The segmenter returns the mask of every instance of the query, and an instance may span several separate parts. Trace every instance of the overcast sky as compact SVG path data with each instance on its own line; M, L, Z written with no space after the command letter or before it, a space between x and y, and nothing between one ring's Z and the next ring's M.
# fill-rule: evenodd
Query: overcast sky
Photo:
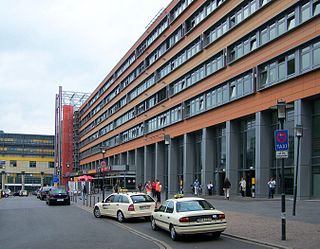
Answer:
M165 8L172 0L23 0L0 0L0 129L7 133L46 134L54 134L55 95L58 91L59 85L63 86L63 91L74 91L91 93L144 32L145 28L161 8Z

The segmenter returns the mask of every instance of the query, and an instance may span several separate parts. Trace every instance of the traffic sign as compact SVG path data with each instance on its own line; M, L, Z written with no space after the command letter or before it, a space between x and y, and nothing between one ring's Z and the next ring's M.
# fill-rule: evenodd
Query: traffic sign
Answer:
M55 175L53 177L53 183L59 183L59 176Z
M288 158L289 140L289 131L287 130L276 130L275 133L275 145L276 157L277 159L284 158Z
M100 164L101 167L106 167L107 165L105 161L101 161Z

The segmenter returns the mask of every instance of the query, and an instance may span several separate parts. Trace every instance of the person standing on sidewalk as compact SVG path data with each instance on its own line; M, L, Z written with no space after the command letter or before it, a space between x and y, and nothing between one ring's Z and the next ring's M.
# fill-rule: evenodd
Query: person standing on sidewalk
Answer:
M193 184L194 194L194 195L198 195L199 193L199 188L200 184L197 178Z
M210 195L212 195L213 191L213 185L211 181L210 181L208 185L207 183L207 188L209 196Z
M223 187L225 199L229 200L230 194L231 183L230 182L228 178L226 177L223 184Z
M240 187L241 196L244 197L245 196L246 186L246 182L243 177L242 177L239 183Z
M145 190L146 188L146 192L150 197L152 194L152 188L151 181L149 180L146 185Z
M86 185L84 184L82 192L83 194L83 199L86 199L87 190L86 189Z
M159 180L157 178L156 183L156 191L157 203L159 203L160 205L161 201L161 194L162 186Z
M272 178L270 178L270 179L267 184L268 184L268 188L269 192L268 198L274 198L274 194L276 185L276 181Z

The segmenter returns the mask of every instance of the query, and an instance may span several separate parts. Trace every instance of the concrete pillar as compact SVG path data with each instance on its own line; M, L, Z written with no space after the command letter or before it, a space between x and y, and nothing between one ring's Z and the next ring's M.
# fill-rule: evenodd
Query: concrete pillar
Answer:
M237 121L227 121L226 124L226 177L228 177L230 182L231 182L231 186L230 193L233 194L238 194L238 170L240 162L240 129L239 125Z
M193 134L184 134L184 145L183 166L184 184L183 189L184 193L192 193L191 185L193 184L195 159L195 139Z
M144 179L143 183L152 178L154 178L155 172L154 167L155 169L155 164L154 145L147 145L146 147L145 145L144 156Z
M294 114L295 112L294 120L294 127L298 124L303 124L303 135L300 141L300 146L299 165L298 170L297 193L297 199L307 199L311 198L312 194L312 167L311 163L312 159L312 103L304 100L296 100L294 104ZM294 164L296 168L297 156L298 138L294 135L295 139L294 144L295 151L294 152Z
M129 171L136 171L135 155L135 151L133 149L132 151L128 151L127 162L127 163L129 166Z
M169 197L179 192L180 188L179 184L179 180L177 176L178 166L178 147L177 140L171 138L170 143L168 146L168 172L169 176L168 181L168 189Z
M164 142L158 142L157 144L156 142L155 153L155 173L154 180L159 179L160 183L164 183L165 162L165 157L164 155L165 151L165 147Z
M135 149L135 156L136 174L136 185L137 187L139 183L143 184L144 176L144 147Z
M203 130L202 143L202 147L201 151L202 155L201 154L202 164L201 181L203 190L202 194L208 194L206 185L211 181L214 184L213 174L214 170L214 154L215 156L214 149L214 133L213 129L208 128L204 128Z
M44 172L40 172L41 178L41 187L45 186L44 185Z
M5 176L6 172L4 171L1 172L2 178L2 190L6 189L5 188Z
M21 173L21 180L22 186L21 190L25 190L25 173L23 170Z
M267 183L270 177L270 167L272 164L272 147L273 139L271 126L272 120L270 113L266 112L257 112L256 115L256 151L255 166L256 164L255 173L256 182L255 187L255 196L260 198L268 196L268 188Z

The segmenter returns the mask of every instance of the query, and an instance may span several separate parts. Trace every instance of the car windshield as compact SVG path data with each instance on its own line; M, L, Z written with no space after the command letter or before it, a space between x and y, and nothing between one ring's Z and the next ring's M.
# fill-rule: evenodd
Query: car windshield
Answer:
M176 208L177 212L184 212L195 211L210 210L214 210L215 208L208 202L204 200L192 200L188 201L176 202Z
M66 194L66 190L64 189L53 189L51 190L53 194Z
M135 203L151 202L155 202L154 201L149 195L134 195L132 196L131 197L131 198L134 204Z

